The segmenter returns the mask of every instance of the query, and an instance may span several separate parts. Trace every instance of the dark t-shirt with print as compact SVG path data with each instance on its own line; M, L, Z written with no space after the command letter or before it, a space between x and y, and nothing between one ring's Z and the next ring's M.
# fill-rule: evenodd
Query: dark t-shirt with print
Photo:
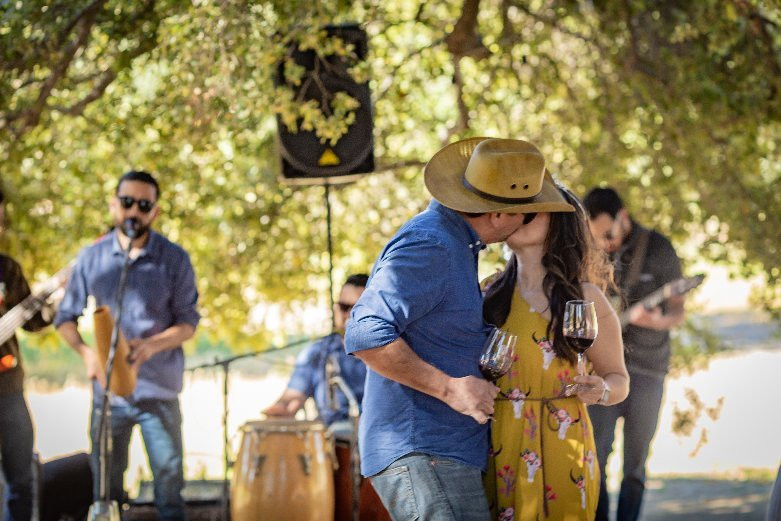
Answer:
M616 281L623 291L627 307L636 303L666 283L682 277L680 261L670 241L658 232L644 228L633 221L632 229L623 246L615 255L614 261L616 272ZM623 334L626 363L630 371L651 374L663 375L667 373L670 357L670 335L668 330L662 331L628 325ZM625 287L630 271L630 265L641 233L649 233L647 246L643 262L637 278L631 288Z

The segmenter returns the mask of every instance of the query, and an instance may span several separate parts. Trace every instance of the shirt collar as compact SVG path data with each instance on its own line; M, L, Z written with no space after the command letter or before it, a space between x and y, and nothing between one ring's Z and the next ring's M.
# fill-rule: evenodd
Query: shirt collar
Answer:
M158 250L158 243L159 241L158 234L152 230L150 230L148 240L140 252L137 258L149 255L150 256L154 255ZM125 252L121 246L118 237L119 232L116 228L113 232L112 243L112 255L124 255Z
M633 251L638 240L640 230L644 228L632 219L630 219L631 225L631 229L629 233L625 238L622 244L612 257L615 261L620 260L624 263L624 256Z
M477 233L468 221L460 214L454 210L446 207L437 201L432 199L429 205L428 209L436 212L445 217L449 223L453 225L454 230L460 232L463 237L464 241L471 250L476 254L480 251L486 248L486 246L479 237Z

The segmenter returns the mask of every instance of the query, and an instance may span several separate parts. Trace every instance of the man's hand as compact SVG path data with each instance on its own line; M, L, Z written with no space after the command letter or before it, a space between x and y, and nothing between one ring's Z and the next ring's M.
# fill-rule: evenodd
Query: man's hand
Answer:
M648 311L642 304L638 303L629 308L628 314L630 323L637 326L652 329L659 329L657 325L661 322L663 315L660 307L656 307Z
M292 410L287 406L290 404L286 404L279 402L273 404L260 412L268 416L272 416L291 417L295 415L298 409Z
M95 379L103 390L106 386L105 372L99 360L96 352L87 345L83 345L79 351L84 362L87 376L90 380Z
M484 424L491 418L494 411L494 400L499 391L498 387L486 380L472 376L458 378L451 378L448 382L444 402L458 412L470 416L480 424Z
M301 392L293 389L287 388L279 399L272 405L261 411L261 413L269 416L292 417L296 414L299 409L303 407L307 396Z
M128 356L128 361L131 365L131 369L135 372L138 373L142 364L153 356L158 353L158 349L149 339L135 338L127 342L130 352Z

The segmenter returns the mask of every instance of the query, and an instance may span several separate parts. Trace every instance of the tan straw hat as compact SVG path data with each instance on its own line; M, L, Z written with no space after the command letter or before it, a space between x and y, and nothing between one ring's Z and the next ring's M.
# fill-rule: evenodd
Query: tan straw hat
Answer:
M424 170L425 184L432 196L445 206L454 210L471 213L496 212L520 213L543 212L571 212L575 209L564 200L551 175L545 168L545 160L539 149L531 143L522 140L475 137L449 144L438 151L427 164Z

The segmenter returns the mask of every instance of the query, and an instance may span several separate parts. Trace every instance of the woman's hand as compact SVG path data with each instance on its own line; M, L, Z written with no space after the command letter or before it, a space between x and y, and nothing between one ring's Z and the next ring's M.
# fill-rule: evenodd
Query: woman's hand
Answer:
M577 389L578 389L577 395L584 404L591 405L596 404L600 401L607 386L607 384L603 378L597 375L582 375L574 377L574 382L578 385Z

